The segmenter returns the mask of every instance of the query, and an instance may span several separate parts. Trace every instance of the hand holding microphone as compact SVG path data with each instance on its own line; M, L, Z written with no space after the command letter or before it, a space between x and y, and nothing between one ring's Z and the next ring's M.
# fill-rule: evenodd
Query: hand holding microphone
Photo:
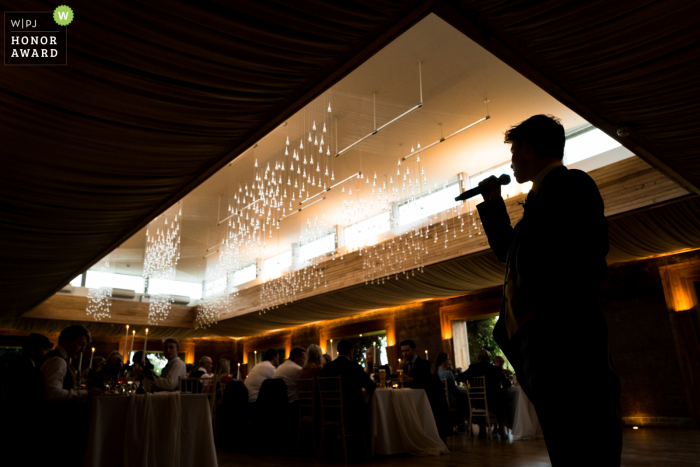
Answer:
M509 184L511 180L510 176L503 174L499 177L491 176L481 181L478 186L466 191L454 199L456 201L460 201L468 199L481 194L484 198L485 201L494 201L502 198L501 193L501 186Z

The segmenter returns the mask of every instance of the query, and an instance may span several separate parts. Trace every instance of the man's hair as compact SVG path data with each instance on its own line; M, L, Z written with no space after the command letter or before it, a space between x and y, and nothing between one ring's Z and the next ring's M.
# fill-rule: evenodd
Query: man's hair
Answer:
M59 336L58 342L60 346L61 345L71 342L81 337L86 337L88 342L92 341L90 333L87 328L81 325L71 325L62 330Z
M268 349L265 353L262 361L271 361L273 358L278 357L278 353L276 349Z
M478 351L477 360L480 362L488 362L490 356L490 352L486 349L482 349Z
M48 350L52 349L54 344L45 336L37 333L33 333L23 338L22 343L22 347L24 355L29 355L34 350L44 349Z
M297 357L306 352L306 349L305 349L301 347L293 347L290 352L289 356L289 360L290 360L294 361Z
M500 356L495 356L494 355L493 360L495 363L498 359L498 361L502 361L505 362L504 358Z
M410 346L411 349L415 349L416 347L416 345L414 341L409 339L405 340L404 340L400 343L400 347L406 346L406 345Z
M332 360L332 358L327 354L323 354L323 358L324 358L326 363L330 363Z
M205 359L208 359L212 361L212 365L213 364L213 360L210 357L206 356L202 356L199 360L198 366L202 366L205 361Z
M561 161L564 157L565 137L565 131L558 118L551 115L545 115L542 114L533 116L526 120L512 127L505 134L504 143L517 143L519 147L526 141L532 149L535 154L544 159L549 158L555 158Z
M180 346L179 341L175 338L168 338L163 341L163 344L164 348L166 344L170 343L174 343L179 351Z
M342 340L337 344L338 355L347 355L354 348L354 344L351 341L347 340Z
M114 350L110 352L107 357L107 361L109 361L114 354L119 355L120 359L120 361L123 361L123 357L124 358L118 350Z

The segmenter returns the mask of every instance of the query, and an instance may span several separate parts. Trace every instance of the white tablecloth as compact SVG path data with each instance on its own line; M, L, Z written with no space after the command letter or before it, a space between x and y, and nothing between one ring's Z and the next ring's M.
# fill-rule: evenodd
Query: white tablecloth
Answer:
M416 456L438 455L450 452L439 436L429 401L424 390L400 389L375 390L372 399L372 413L371 426L372 450L375 455L384 455L406 453Z
M179 395L180 407L179 415L173 408L173 398L166 392L147 396L151 399L145 404L146 395L118 396L106 396L92 397L92 407L91 426L87 451L83 463L83 467L125 467L125 443L130 407L132 411L131 421L143 416L144 424L150 423L154 428L155 436L151 436L147 444L151 454L145 455L146 463L153 466L153 458L163 462L174 458L178 462L180 467L200 466L205 467L214 467L218 465L214 441L209 401L206 395L183 394ZM130 466L139 467L132 463L134 453L129 451ZM130 398L141 398L137 404L130 405ZM172 449L179 451L174 457L172 452L163 452ZM179 435L173 432L179 422ZM144 427L138 434L140 438L146 430Z
M534 407L520 386L514 386L505 390L505 394L507 402L507 411L505 424L511 428L514 440L523 440L528 439L543 438L541 427Z

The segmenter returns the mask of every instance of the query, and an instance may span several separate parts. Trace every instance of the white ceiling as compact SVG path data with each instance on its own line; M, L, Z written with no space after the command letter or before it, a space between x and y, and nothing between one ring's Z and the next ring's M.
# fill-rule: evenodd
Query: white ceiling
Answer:
M373 130L373 92L376 97L376 124L380 126L420 103L418 62L421 61L423 101L424 106L339 157L320 155L314 150L314 163L319 162L322 175L326 165L335 175L336 183L361 169L366 176L392 176L396 182L397 160L419 144L425 146L439 139L442 131L447 135L485 116L487 112L484 100L488 98L490 119L435 147L421 153L421 163L431 187L461 172L473 174L510 159L509 145L503 144L503 133L511 126L535 114L552 114L560 118L566 129L586 123L582 118L462 34L434 15L429 15L289 120L258 143L258 147L244 153L182 200L181 257L177 269L177 279L194 282L203 280L207 264L204 257L208 248L220 243L225 234L225 226L217 226L217 221L226 217L229 204L241 184L252 186L256 159L263 170L269 162L273 169L276 161L291 161L291 156L284 157L286 137L290 139L290 148L298 148L301 136L308 152L308 134L315 120L319 137L324 121L331 132L324 134L324 141L331 141L331 154L335 153L335 129L330 118L337 118L338 149L342 149ZM382 210L377 202L360 212L340 212L344 201L372 200L370 185L363 180L352 180L344 186L354 189L352 198L338 189L325 193L327 199L283 221L258 254L263 258L288 250L292 242L298 242L307 220L325 217L328 224L346 225ZM144 228L110 256L117 273L142 274L145 232ZM414 156L410 161L412 174L419 169ZM332 114L326 111L330 100Z

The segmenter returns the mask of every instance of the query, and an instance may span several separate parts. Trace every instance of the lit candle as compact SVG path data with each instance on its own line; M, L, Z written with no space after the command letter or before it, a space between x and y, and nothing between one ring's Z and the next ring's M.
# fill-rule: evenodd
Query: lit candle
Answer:
M240 363L238 363L238 368L236 380L240 380Z
M80 355L79 361L78 372L80 372L82 367L82 365L83 353L85 352L81 352Z
M373 359L374 365L378 365L376 358L376 342L373 342Z
M143 351L142 360L142 364L145 365L146 357L147 342L148 336L148 328L146 328L145 333L145 338Z
M125 342L124 341L123 353L124 357L123 358L127 359L126 361L128 364L128 357L126 354L127 343L128 339L128 334L129 326L127 323L126 327Z
M333 344L333 339L330 339L330 348L331 358L333 361L334 357Z
M428 352L429 351L425 350L425 354L426 360L430 359L428 357Z
M135 330L132 330L132 339L130 348L129 355L127 358L127 365L129 362L130 357L133 352L133 349L135 337Z
M92 367L94 354L95 348L93 347L91 353L90 361L89 363L89 367L87 368L91 369Z
M257 363L257 351L254 351L254 367Z

